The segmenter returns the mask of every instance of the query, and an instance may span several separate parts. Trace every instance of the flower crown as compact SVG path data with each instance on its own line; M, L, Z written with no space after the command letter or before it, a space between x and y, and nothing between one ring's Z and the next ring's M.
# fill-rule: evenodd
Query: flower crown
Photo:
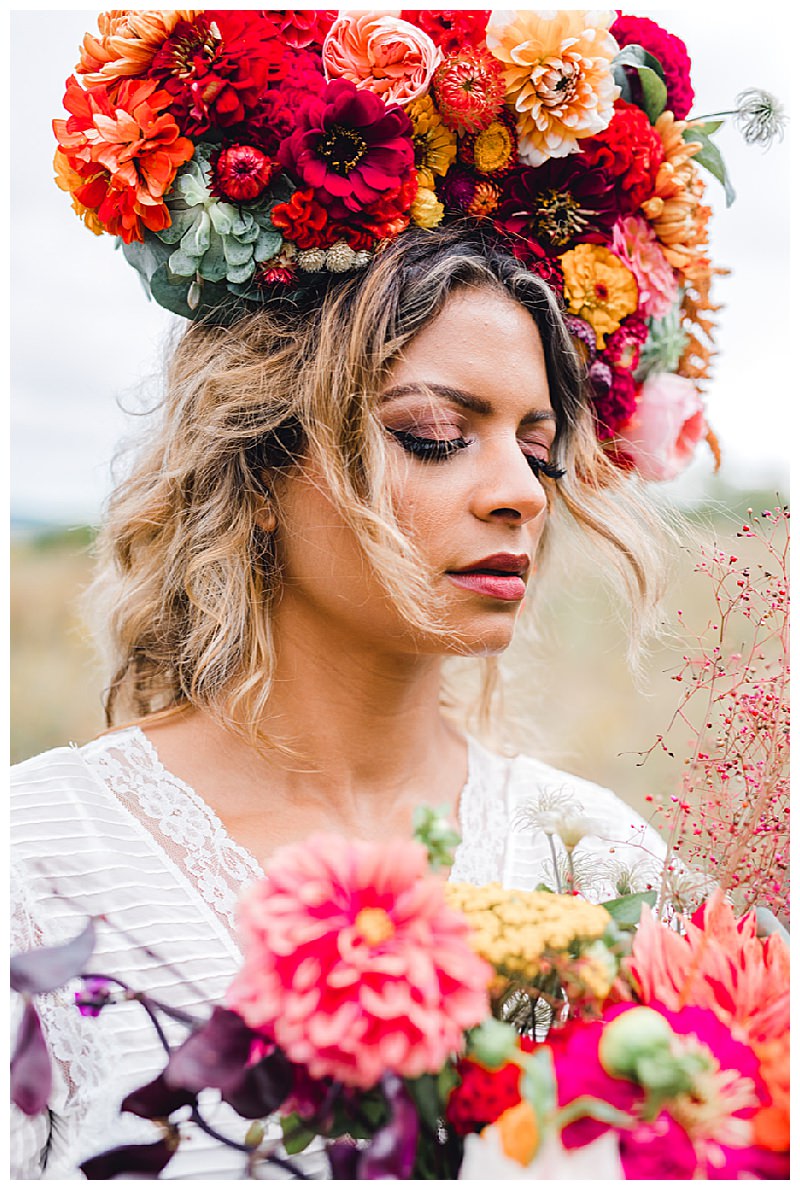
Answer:
M165 308L190 319L299 295L328 276L363 268L377 251L412 225L428 229L464 215L487 221L512 253L556 290L586 361L598 435L622 466L636 466L646 478L669 478L683 467L704 435L715 450L700 392L713 352L712 266L701 164L732 193L719 152L710 138L721 122L686 121L694 96L685 44L649 19L599 11L403 11L400 16L320 10L116 10L100 14L98 35L85 35L76 72L66 83L67 120L54 120L56 181L91 231L116 235L151 296ZM746 92L735 114L749 140L767 141L782 130L782 109L764 92Z

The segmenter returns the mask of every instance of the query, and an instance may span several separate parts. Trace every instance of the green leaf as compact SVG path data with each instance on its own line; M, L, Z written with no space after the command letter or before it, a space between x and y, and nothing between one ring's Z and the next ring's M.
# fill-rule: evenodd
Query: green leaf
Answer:
M627 102L637 102L633 94L626 68L636 69L641 86L642 94L640 105L653 125L665 109L667 98L664 70L659 60L639 45L629 45L624 47L612 62L612 70L615 82L621 89L623 99Z
M693 128L702 132L708 136L718 131L724 124L724 120L711 120L707 121L693 123ZM689 139L688 137L684 136L684 139Z
M712 142L701 125L685 127L683 134L684 140L688 143L695 142L701 144L702 150L694 156L693 160L702 165L724 186L727 207L735 201L736 193L730 181L724 161L718 147Z
M426 1074L416 1078L404 1080L406 1087L420 1113L421 1117L434 1122L441 1113L442 1106L440 1096L437 1076Z
M654 889L621 897L603 903L602 907L606 909L616 924L623 929L632 929L638 926L643 905L655 906L657 894Z
M132 265L148 285L150 280L157 269L166 262L171 254L172 249L148 232L143 242L134 241L129 244L122 244L122 251L128 263Z
M300 1116L296 1113L292 1113L280 1119L284 1142L284 1146L288 1155L295 1155L303 1152L315 1138L317 1134L306 1127Z
M612 68L616 82L620 82L617 76L623 66L629 66L638 69L644 66L656 73L661 79L665 81L665 72L659 60L640 45L630 44L622 48L620 52L612 61Z
M667 100L667 89L665 84L659 76L651 69L642 66L638 72L642 90L643 109L653 125L665 109Z
M551 1050L542 1047L525 1056L522 1076L520 1082L520 1093L535 1110L540 1121L547 1119L555 1111L557 1104L556 1082Z
M201 254L193 255L189 254L181 248L179 248L169 256L169 268L171 273L177 277L185 277L192 278L196 272L198 264Z

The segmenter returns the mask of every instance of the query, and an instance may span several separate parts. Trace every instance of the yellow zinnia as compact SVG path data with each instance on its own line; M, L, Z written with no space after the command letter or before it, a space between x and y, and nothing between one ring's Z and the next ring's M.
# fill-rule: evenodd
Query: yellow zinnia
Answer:
M425 95L410 103L405 110L412 123L413 130L412 137L420 186L432 190L434 185L434 175L444 176L456 158L457 148L457 135L444 125L430 96Z
M596 332L598 349L605 347L605 336L613 333L627 315L635 312L638 306L638 286L634 275L614 254L600 244L582 243L560 257L564 278L564 297L570 311L587 321Z

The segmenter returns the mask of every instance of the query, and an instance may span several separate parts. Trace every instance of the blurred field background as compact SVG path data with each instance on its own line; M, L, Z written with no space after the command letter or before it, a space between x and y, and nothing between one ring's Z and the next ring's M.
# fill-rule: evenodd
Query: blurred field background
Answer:
M681 691L671 679L684 651L679 636L658 645L646 660L643 676L635 683L627 666L625 631L617 610L601 588L596 575L575 566L538 611L539 636L529 670L518 654L506 705L521 726L524 749L581 776L610 787L642 811L646 794L670 793L680 782L680 762L655 752L642 768L638 758L666 728ZM15 762L56 745L85 742L103 729L102 678L78 604L80 594L90 580L92 529L39 529L12 534L11 583L11 758ZM705 485L705 496L685 511L689 520L707 542L716 541L742 557L755 546L734 536L748 507L765 510L784 500L778 491L737 490L714 478ZM714 613L710 580L694 572L699 554L692 548L675 556L675 573L665 609L667 622L677 630L677 610L682 608L687 625L700 630Z

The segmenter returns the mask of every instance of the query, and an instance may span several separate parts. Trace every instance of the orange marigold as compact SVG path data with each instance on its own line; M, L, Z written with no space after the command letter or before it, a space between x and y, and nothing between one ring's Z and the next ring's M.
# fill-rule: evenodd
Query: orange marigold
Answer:
M704 184L691 158L701 149L699 142L685 142L682 135L686 125L686 121L676 121L668 110L660 115L655 126L664 147L664 159L658 170L653 195L640 206L663 247L665 256L672 267L692 276L694 272L708 267L708 223L710 208L702 203Z
M76 70L89 86L111 84L122 78L140 75L146 71L159 48L181 21L192 21L200 10L111 10L99 14L98 23L99 37L88 33L84 37Z
M124 80L117 88L113 99L107 86L84 91L73 76L68 80L64 103L71 117L53 121L54 132L70 169L81 177L82 185L69 187L74 200L95 213L103 229L129 242L143 239L145 227L156 232L170 225L170 215L163 198L171 186L179 167L193 156L193 142L181 136L176 122L165 110L172 98L152 81Z

